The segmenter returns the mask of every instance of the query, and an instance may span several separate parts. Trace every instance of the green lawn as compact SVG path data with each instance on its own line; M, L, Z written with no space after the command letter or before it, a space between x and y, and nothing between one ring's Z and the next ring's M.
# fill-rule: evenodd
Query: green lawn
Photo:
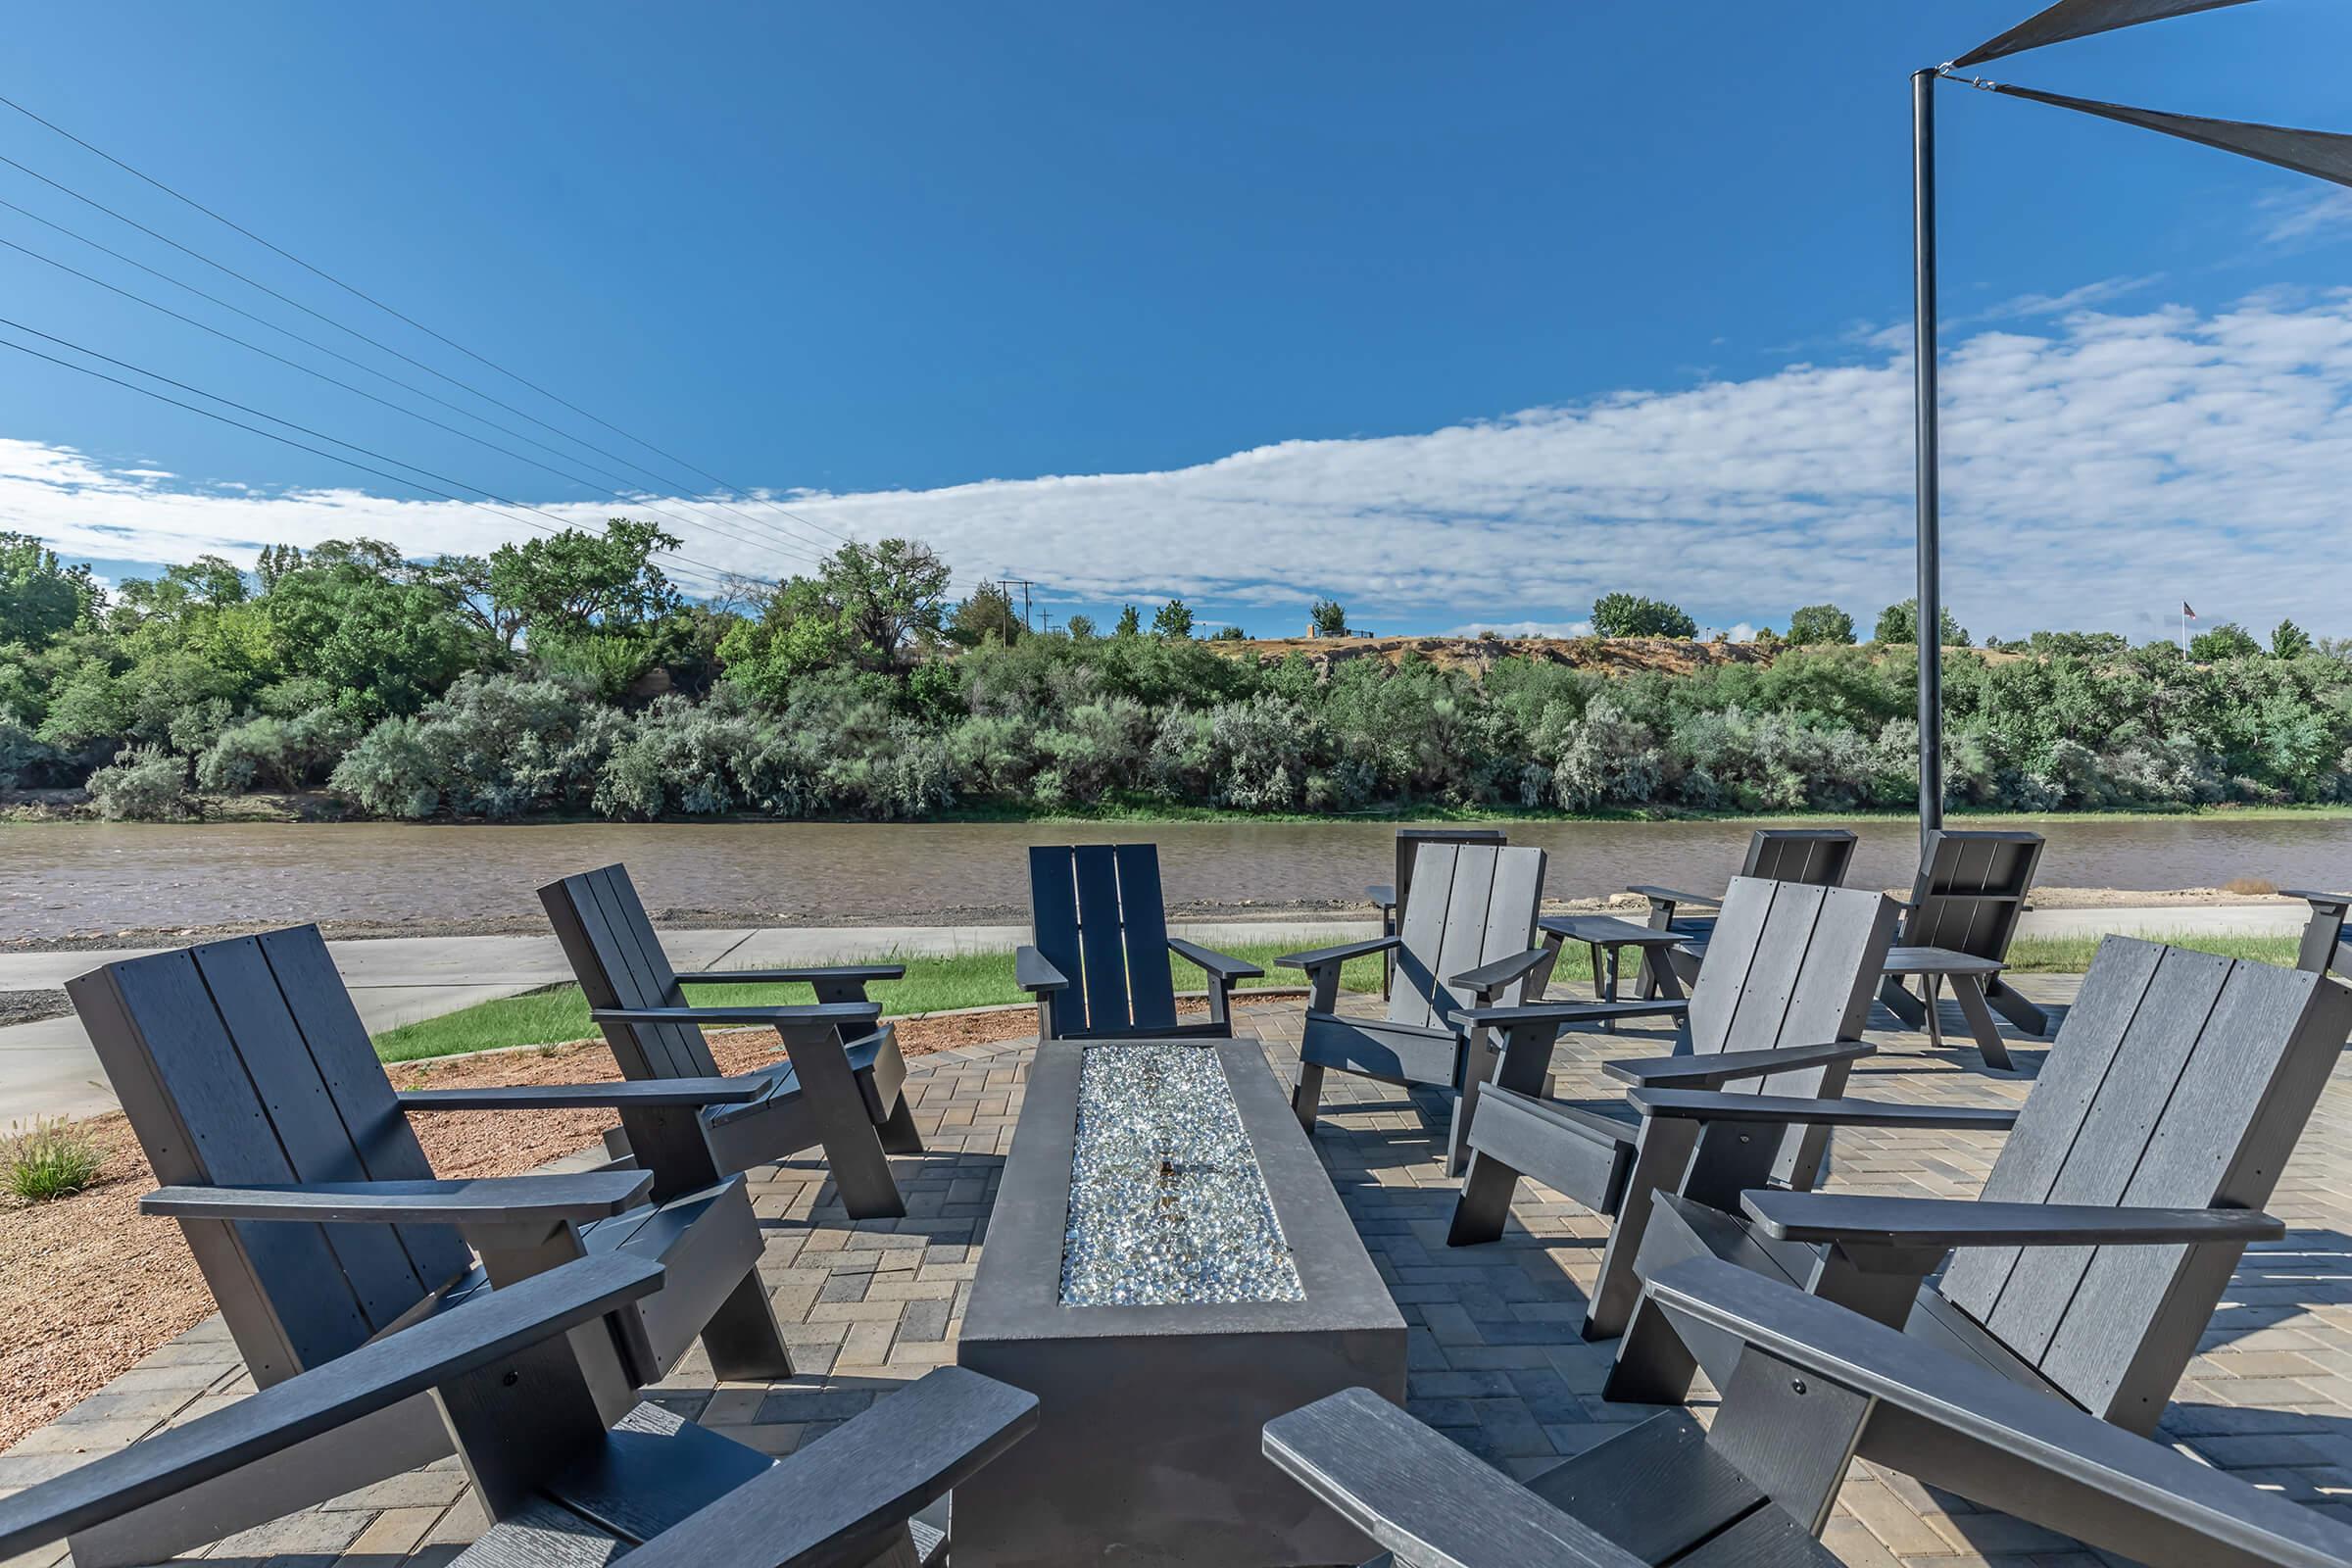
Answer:
M374 1041L379 1058L399 1061L497 1048L567 1042L596 1034L579 988L567 986L486 1004L377 1035ZM1011 953L994 953L947 958L908 958L906 979L874 985L870 994L888 1014L897 1015L1026 1001L1014 984ZM2088 967L2097 939L2025 937L2016 941L2010 952L2010 968L2018 973L2080 973ZM2199 935L2175 938L2176 946L2291 967L2297 954L2295 938ZM688 1000L705 1004L790 1003L812 1000L805 986L692 986ZM1244 985L1297 984L1298 972L1273 970L1271 960L1291 947L1260 943L1236 947L1235 954L1269 969L1268 979ZM1364 958L1347 964L1342 983L1349 991L1376 992L1380 973L1374 959ZM1198 990L1202 978L1193 965L1170 959L1176 986ZM1578 971L1572 963L1562 976L1573 982Z
M595 1035L586 1001L576 985L493 1002L388 1031L373 1040L379 1056L388 1062L499 1048L564 1042ZM871 986L869 994L890 1016L1027 1001L1014 982L1012 953L1005 952L942 958L906 958L906 978ZM813 999L806 986L694 985L687 1000L698 1004L806 1003ZM1293 944L1242 944L1229 951L1269 970L1268 977L1244 987L1300 983L1299 971L1273 969L1273 958L1298 949ZM1374 958L1351 960L1343 971L1343 985L1350 991L1377 991L1380 971ZM1204 984L1201 972L1192 964L1171 958L1171 971L1177 988L1198 990Z

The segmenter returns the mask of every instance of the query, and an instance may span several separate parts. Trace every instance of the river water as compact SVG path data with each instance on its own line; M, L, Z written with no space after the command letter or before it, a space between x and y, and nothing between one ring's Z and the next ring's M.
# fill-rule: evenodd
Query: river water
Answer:
M1390 880L1394 822L1158 824L1122 828L1046 824L833 824L788 823L463 825L327 824L158 825L61 823L0 826L0 938L302 920L389 925L540 921L534 888L559 874L623 859L656 913L735 917L779 924L1016 922L1025 914L1025 847L1073 841L1157 841L1168 902L1186 912L1326 907L1358 900L1366 882ZM2352 817L2218 816L2147 819L2085 817L2032 821L2049 840L2039 878L2044 885L2150 890L2210 886L2248 876L2285 887L2352 883ZM1555 898L1605 895L1635 881L1716 891L1737 867L1752 823L1701 822L1519 822L1511 838L1550 852L1547 892ZM1854 885L1907 886L1916 858L1916 831L1905 821L1861 823Z

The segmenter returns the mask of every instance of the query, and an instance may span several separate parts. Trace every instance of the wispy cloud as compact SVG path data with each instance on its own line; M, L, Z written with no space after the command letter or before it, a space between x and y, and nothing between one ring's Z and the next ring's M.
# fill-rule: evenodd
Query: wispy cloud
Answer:
M1911 590L1911 411L1908 356L1891 345L1828 365L1665 392L1630 392L1420 433L1372 439L1278 442L1179 470L992 480L922 492L796 493L737 504L792 528L776 505L856 536L911 535L931 541L973 578L1010 568L1072 601L1139 601L1174 594L1253 625L1302 616L1312 597L1338 595L1357 622L1388 630L1573 627L1600 593L1621 588L1680 602L1703 622L1782 625L1792 607L1830 599L1863 619ZM2188 598L2209 615L2350 631L2343 585L2352 581L2352 291L2316 299L2259 296L2206 316L2176 306L2124 315L2080 306L1957 337L1944 379L1946 599L1972 631L2010 634L2047 624L2147 631L2151 615ZM482 550L521 530L476 511L340 490L270 495L189 487L118 470L68 450L0 440L0 525L42 533L70 556L174 561L208 549L245 559L257 543L368 533L416 550ZM693 535L688 550L714 564L770 574L793 565L725 537ZM591 525L612 508L601 503L548 509Z
M1947 329L1993 321L2062 317L2110 303L2122 297L2152 287L2163 280L2165 274L2160 272L2138 276L2120 276L2092 281L2055 295L2033 293L2019 295L1970 315L1951 318L1943 323ZM1899 329L1906 334L1910 330L1907 325Z
M2257 205L2271 216L2264 239L2272 244L2291 244L2324 238L2352 225L2352 189L2330 186L2324 189L2298 189L2267 196Z

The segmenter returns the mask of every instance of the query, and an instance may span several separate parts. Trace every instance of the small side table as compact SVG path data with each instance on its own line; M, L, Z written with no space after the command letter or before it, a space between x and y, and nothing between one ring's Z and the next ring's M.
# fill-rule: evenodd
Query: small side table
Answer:
M1937 948L1895 947L1889 950L1884 965L1884 974L1896 978L1920 977L1926 1001L1926 1021L1932 1049L1940 1049L1942 1042L1936 998L1940 984L1948 978L1956 1002L1969 1025L1984 1065L1997 1070L2013 1070L2013 1061L1987 1006L1984 985L2006 969L2003 961Z
M1544 916L1538 925L1554 950L1571 941L1589 947L1594 987L1600 1001L1617 1002L1622 953L1627 948L1637 949L1643 959L1658 952L1658 959L1646 966L1656 978L1659 994L1670 1001L1682 998L1684 992L1670 965L1664 962L1662 950L1673 949L1688 940L1687 934L1654 928L1618 917L1606 915ZM1614 1020L1607 1020L1600 1027L1613 1034Z

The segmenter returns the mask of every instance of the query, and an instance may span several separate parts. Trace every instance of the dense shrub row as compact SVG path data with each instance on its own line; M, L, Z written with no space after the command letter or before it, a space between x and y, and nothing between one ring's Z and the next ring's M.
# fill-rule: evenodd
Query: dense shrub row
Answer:
M172 818L205 795L323 787L368 815L510 818L551 810L625 818L724 813L910 819L964 805L1062 808L1158 803L1260 812L1344 812L1392 805L1774 810L1904 806L1914 797L1913 655L1904 647L1847 645L1851 617L1821 605L1797 616L1808 639L1767 662L1708 665L1687 675L1604 676L1508 656L1478 676L1417 660L1255 662L1167 629L1147 635L1132 612L1114 636L1024 635L1001 595L945 612L946 569L920 546L858 547L738 612L682 603L651 565L662 536L616 523L605 538L567 536L480 561L416 565L367 543L266 555L256 579L215 560L122 588L111 606L50 556L0 543L0 789L83 783L108 817ZM2247 638L2200 647L2210 660L2102 635L2043 634L2009 650L1946 657L1946 784L1955 803L2038 809L2352 799L2352 660L2298 633L2267 652Z

